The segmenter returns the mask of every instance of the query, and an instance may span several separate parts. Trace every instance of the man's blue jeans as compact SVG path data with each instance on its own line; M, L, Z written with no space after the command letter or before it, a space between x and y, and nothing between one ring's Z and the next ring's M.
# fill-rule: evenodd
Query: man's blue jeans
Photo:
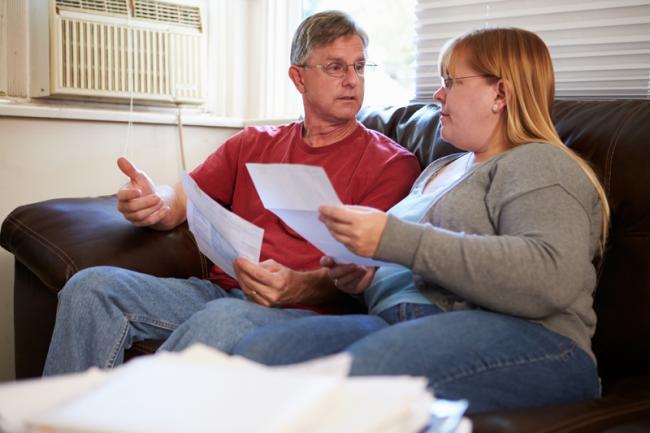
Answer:
M451 399L465 398L470 401L470 413L509 408L540 406L596 398L601 394L596 366L592 358L572 341L530 321L502 314L480 310L471 310L443 313L435 305L401 304L382 312L381 318L370 316L319 316L302 318L269 325L247 335L233 348L232 352L269 365L289 364L345 350L353 355L351 375L410 375L427 377L436 396Z
M226 352L246 334L267 324L315 314L307 310L266 308L248 301L242 291L238 289L227 291L208 281L195 278L185 279L161 278L113 267L96 267L83 270L74 275L60 292L55 327L44 370L44 375L50 375L82 371L90 367L110 368L123 363L124 352L136 342L147 339L166 339L161 350L181 350L195 342L201 342ZM253 307L255 314L241 315L237 309L239 305ZM222 318L222 312L229 312L227 316ZM236 317L237 321L230 321L229 317Z

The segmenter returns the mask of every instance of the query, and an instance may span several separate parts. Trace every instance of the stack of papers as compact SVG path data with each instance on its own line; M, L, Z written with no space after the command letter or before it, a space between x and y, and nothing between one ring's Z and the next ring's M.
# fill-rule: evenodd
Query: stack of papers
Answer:
M422 378L404 377L345 377L350 363L349 355L343 354L308 363L285 367L270 368L240 358L227 356L204 346L195 346L178 354L165 353L139 358L111 371L90 370L85 373L21 382L0 386L0 429L9 432L185 433L222 432L291 433L295 432L380 433L419 433L431 423L433 407L445 413L437 421L451 420L447 430L438 429L442 424L436 421L436 429L430 433L450 433L455 430L465 408L465 404L435 401Z

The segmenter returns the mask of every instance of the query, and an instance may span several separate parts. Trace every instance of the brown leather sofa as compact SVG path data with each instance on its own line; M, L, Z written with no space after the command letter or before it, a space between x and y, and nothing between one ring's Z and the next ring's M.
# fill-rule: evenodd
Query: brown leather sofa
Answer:
M589 160L602 178L612 206L611 234L605 258L600 271L595 303L599 321L593 342L603 386L602 399L560 406L503 411L472 416L475 432L537 432L606 433L650 432L650 100L572 101L556 101L554 117L559 134L567 144ZM115 197L52 200L19 207L7 217L2 226L1 245L15 255L15 333L17 378L40 376L54 322L58 292L71 275L83 268L99 264L121 266L161 276L206 276L210 265L198 251L186 227L163 233L132 227L115 209ZM383 109L364 109L358 118L369 127L379 130L413 151L424 165L455 150L440 139L438 126L439 112L435 105L412 104L408 106ZM151 352L156 346L157 342L143 342L132 348L127 356Z

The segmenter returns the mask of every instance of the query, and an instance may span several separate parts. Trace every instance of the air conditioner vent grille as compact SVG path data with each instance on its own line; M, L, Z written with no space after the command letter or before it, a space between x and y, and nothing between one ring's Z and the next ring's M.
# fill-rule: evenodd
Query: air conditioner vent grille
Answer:
M201 73L201 35L187 32L172 32L167 29L132 28L128 26L84 21L72 18L57 18L55 54L54 62L56 66L54 84L55 94L92 97L123 98L163 101L177 101L195 103L203 103L203 93Z
M96 13L112 15L128 16L129 10L128 12L127 0L56 0L57 8L73 10L91 13Z
M160 22L172 23L195 28L201 30L200 8L196 7L174 4L162 2L154 0L135 0L134 5L135 6L134 13L135 18L145 19Z
M150 0L49 0L50 22L50 66L47 73L49 88L45 90L45 74L40 74L35 78L40 85L32 86L38 96L57 96L99 99L135 99L141 101L200 104L204 102L204 69L205 35L201 28L201 8Z

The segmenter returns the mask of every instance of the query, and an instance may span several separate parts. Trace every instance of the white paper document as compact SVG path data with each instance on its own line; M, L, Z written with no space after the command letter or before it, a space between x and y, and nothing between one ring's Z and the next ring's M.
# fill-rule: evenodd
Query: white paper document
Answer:
M232 357L202 345L195 345L179 353L164 352L136 359L112 370L89 372L0 385L0 431L11 433L205 433L219 432L238 433L330 433L417 433L429 426L427 433L471 433L471 427L460 430L459 422L466 406L434 399L427 387L427 379L403 376L379 376L347 377L352 357L345 353L300 364L283 367L267 367L239 357Z
M29 432L25 424L26 420L35 415L48 412L57 408L68 401L77 399L81 395L93 389L107 380L110 376L109 371L93 368L81 373L60 375L51 377L25 380L0 384L0 432L7 433L24 433Z
M182 173L182 182L187 198L187 218L189 227L195 238L200 251L231 277L236 278L232 262L238 257L242 257L254 263L259 263L264 230L247 221L226 209L201 190L193 179L186 173Z
M247 163L246 165L262 202L266 208L275 214L294 230L325 254L332 257L339 263L353 263L366 266L396 266L395 264L375 260L357 255L351 252L342 244L333 238L327 228L318 218L319 214L318 210L319 206L324 205L342 206L343 204L338 197L327 175L322 167L294 164L267 164Z

